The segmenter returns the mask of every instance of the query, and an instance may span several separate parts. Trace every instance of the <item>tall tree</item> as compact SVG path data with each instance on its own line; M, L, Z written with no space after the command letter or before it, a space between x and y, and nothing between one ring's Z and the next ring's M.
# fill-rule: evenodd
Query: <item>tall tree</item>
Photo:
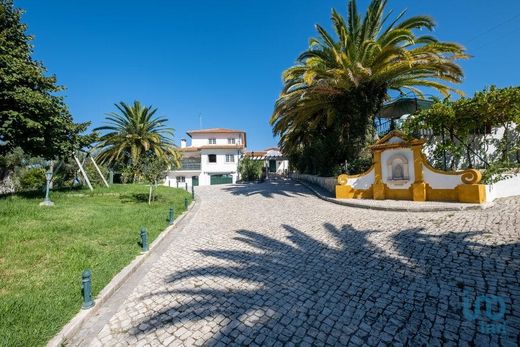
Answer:
M64 88L57 85L55 76L46 76L46 70L42 63L32 59L33 49L31 43L32 37L26 34L27 26L21 22L22 10L15 8L11 0L0 0L0 155L4 155L19 146L27 155L40 156L50 159L69 154L75 149L84 145L91 138L85 138L80 135L87 127L89 123L75 124L62 97L56 94Z
M119 112L112 112L107 115L107 125L96 128L95 131L107 131L100 138L98 146L100 150L98 158L101 162L110 165L122 164L123 165L138 165L141 160L151 155L175 166L179 165L180 156L173 143L173 138L174 130L165 126L166 118L153 117L158 109L151 106L145 107L138 101L134 101L133 105L128 105L123 102L115 105Z
M417 87L428 87L436 89L442 93L459 92L448 84L462 81L463 72L455 60L467 57L462 46L455 43L441 42L429 35L417 35L415 30L434 28L434 21L428 16L419 16L403 19L405 11L401 12L394 20L390 21L391 12L383 14L387 0L372 0L363 18L359 15L355 0L350 0L348 4L348 17L346 21L336 10L332 11L332 20L335 36L330 34L320 25L315 25L319 36L311 39L309 49L298 57L297 64L283 72L284 86L270 120L275 134L281 136L281 147L290 152L291 139L302 127L319 133L320 129L338 128L340 136L335 139L338 154L330 160L355 160L371 138L374 116L380 109L390 90L401 92L410 91L418 95L423 95Z

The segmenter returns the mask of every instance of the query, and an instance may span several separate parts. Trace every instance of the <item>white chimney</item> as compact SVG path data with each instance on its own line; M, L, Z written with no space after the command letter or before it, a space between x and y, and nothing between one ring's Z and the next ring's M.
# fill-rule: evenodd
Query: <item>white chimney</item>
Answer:
M181 148L185 148L186 146L186 139L181 139Z

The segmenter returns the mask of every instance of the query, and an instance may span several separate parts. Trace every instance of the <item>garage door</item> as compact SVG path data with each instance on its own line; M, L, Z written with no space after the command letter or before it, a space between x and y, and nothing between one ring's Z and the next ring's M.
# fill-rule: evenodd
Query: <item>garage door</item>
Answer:
M230 175L211 175L210 182L211 185L225 184L232 183L232 176Z

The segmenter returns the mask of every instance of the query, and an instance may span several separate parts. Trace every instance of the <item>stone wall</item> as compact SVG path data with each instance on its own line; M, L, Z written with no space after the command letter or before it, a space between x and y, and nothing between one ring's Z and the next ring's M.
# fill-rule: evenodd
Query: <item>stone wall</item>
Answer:
M289 176L292 178L299 180L305 181L321 187L334 194L335 194L336 178L337 177L323 177L305 174L293 173L292 172Z
M1 180L0 178L0 195L5 194L14 193L15 191L15 186L14 182L11 177L12 176L8 176Z

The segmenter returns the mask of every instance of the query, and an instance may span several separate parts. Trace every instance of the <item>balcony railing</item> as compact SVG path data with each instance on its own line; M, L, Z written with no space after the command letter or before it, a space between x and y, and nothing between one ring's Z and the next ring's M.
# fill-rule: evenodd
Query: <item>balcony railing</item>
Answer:
M181 160L181 165L179 169L177 170L199 170L201 169L201 165L200 160L196 161L190 160Z

